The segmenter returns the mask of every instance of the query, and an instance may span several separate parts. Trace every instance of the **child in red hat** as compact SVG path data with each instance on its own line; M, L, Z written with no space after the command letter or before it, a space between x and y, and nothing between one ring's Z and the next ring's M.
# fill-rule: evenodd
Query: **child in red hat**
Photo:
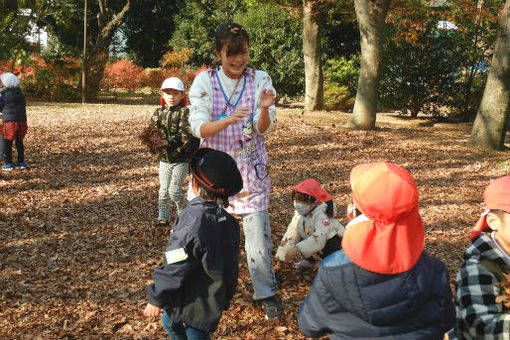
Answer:
M381 162L356 166L352 171L350 179L354 209L362 213L347 226L342 239L342 248L324 259L308 295L300 309L298 320L301 331L306 337L317 337L331 333L331 339L384 339L443 340L444 334L454 325L455 315L447 270L443 263L424 252L424 227L418 211L418 192L414 180L408 171L394 164Z
M509 309L502 303L496 302L496 298L504 292L499 282L505 281L503 274L510 273L510 175L493 180L486 189L483 194L486 210L479 219L470 236L471 243L466 250L464 256L464 261L457 275L455 298L457 322L455 329L450 335L450 339L510 339L510 318Z
M341 248L341 238L344 232L344 227L334 218L335 212L335 207L330 194L322 188L318 182L312 179L307 179L296 186L292 188L292 197L295 210L294 216L288 227L286 232L277 251L276 256L279 261L286 262L290 262L300 255L304 258L300 261L295 263L295 268L317 268L320 262L314 260L313 254L317 254L323 258Z

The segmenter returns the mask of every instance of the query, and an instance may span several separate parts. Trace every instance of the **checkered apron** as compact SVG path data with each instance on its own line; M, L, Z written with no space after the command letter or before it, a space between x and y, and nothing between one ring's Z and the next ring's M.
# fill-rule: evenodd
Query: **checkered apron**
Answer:
M264 145L265 137L261 135L252 127L251 140L243 134L243 128L252 124L248 116L245 120L229 126L213 136L202 139L201 147L207 147L225 152L232 156L236 162L243 179L243 190L238 194L229 198L230 207L226 210L232 214L246 214L266 210L269 202L270 182L269 176L265 176L265 168L268 158ZM236 108L250 107L253 113L255 101L254 72L251 68L246 69L246 87ZM212 120L216 121L226 107L226 101L212 69L208 71L213 87L213 107ZM227 107L225 114L231 115L235 108ZM235 91L241 91L240 85ZM258 175L255 166L259 170Z

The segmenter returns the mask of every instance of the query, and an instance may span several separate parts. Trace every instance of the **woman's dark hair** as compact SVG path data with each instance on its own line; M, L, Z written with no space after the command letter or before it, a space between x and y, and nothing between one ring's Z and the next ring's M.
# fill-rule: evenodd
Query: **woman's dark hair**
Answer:
M247 43L249 46L249 38L248 34L244 28L240 25L236 23L231 22L220 25L216 30L215 35L215 48L217 52L221 51L224 45L227 47L226 52L228 56L240 53Z
M292 200L295 201L301 202L307 204L315 204L317 201L317 199L310 195L306 194L296 191L292 191ZM324 203L328 204L327 205L326 210L326 214L329 218L333 218L335 214L335 209L334 204L332 200L330 200Z

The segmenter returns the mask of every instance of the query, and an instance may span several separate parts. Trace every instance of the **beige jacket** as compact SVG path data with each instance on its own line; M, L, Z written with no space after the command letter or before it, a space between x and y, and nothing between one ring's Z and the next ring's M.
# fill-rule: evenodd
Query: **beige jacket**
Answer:
M284 261L285 256L290 249L295 246L299 249L304 258L309 258L315 253L320 252L324 247L327 240L337 235L342 238L345 229L340 222L334 218L329 218L326 214L327 203L322 203L306 216L301 216L296 211L289 225L280 245L277 251L276 256L280 261Z

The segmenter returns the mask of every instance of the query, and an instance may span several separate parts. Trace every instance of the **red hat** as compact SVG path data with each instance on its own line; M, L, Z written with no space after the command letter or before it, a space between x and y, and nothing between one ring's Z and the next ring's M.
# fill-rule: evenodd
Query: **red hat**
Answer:
M312 179L306 179L293 188L292 186L292 190L305 194L312 196L320 202L327 202L332 200L332 196L328 192L324 190L316 180Z
M351 172L350 179L353 196L353 202L360 211L369 219L355 224L346 229L342 242L342 246L346 254L354 263L363 268L370 271L383 274L397 274L411 269L417 262L424 248L424 230L423 223L418 210L418 191L414 180L408 171L392 163L380 162L358 165Z
M492 181L485 190L483 194L486 209L491 210L502 210L510 214L510 175L501 177ZM470 240L472 240L478 236L482 232L490 229L490 228L486 220L486 216L489 211L485 211L477 222L470 235Z

